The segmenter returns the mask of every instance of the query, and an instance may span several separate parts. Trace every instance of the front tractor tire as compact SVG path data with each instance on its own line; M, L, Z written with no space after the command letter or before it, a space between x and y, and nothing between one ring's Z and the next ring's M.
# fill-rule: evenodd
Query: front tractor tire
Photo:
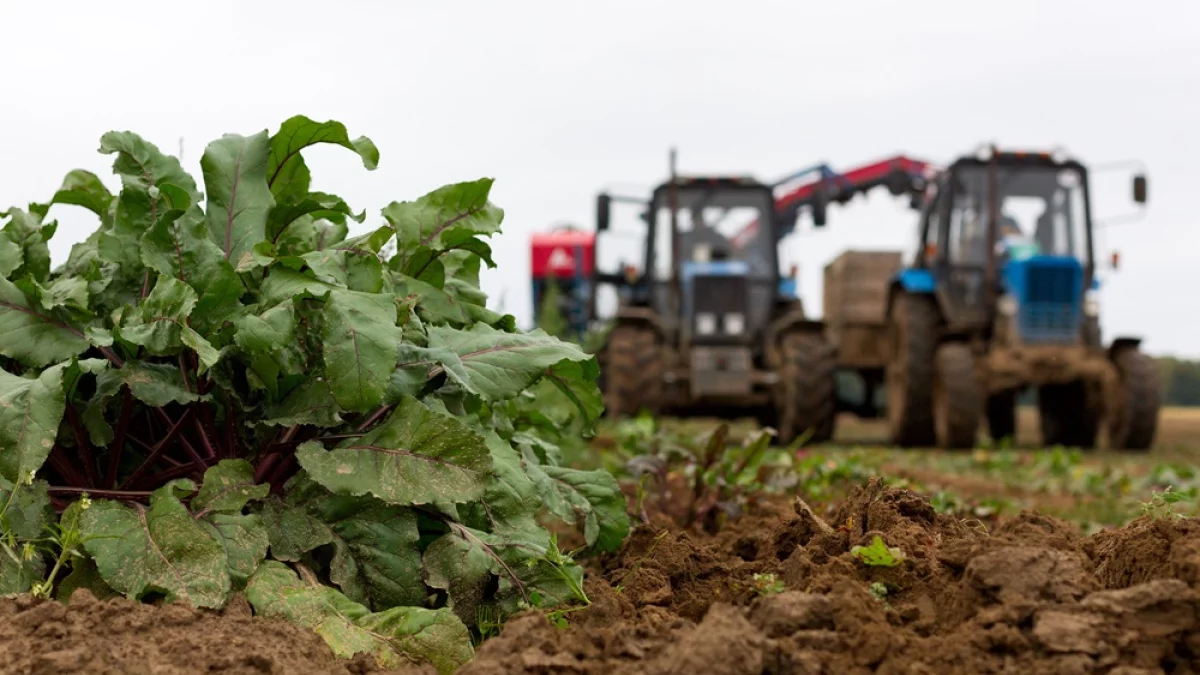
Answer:
M946 449L972 449L976 446L980 420L983 415L985 402L982 390L977 376L973 355L968 345L950 341L938 347L934 358L933 407L934 425L938 447Z
M636 416L642 409L654 414L660 410L663 396L663 351L657 335L651 328L637 325L621 325L613 329L609 335L606 347L603 393L606 416L615 418Z
M1151 449L1156 435L1162 400L1161 376L1156 363L1152 358L1134 347L1125 347L1116 351L1112 358L1119 375L1116 406L1108 430L1110 448L1116 450L1147 451Z
M932 405L934 357L937 349L938 310L933 297L902 293L893 300L887 329L888 341L888 361L885 372L887 391L887 415L892 443L902 447L928 447L936 442Z
M778 437L779 443L790 444L803 434L809 433L807 441L811 443L824 443L833 439L837 409L837 400L835 374L836 366L836 351L818 331L793 330L784 334L779 341L780 360L779 377L775 398Z

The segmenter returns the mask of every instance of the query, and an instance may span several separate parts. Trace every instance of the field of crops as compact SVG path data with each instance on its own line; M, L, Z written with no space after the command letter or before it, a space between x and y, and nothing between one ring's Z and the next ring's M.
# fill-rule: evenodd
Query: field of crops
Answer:
M116 195L88 171L72 171L49 200L5 211L0 248L0 661L13 673L370 673L393 672L544 673L1184 673L1200 671L1200 527L1196 525L1200 414L1167 410L1156 450L1149 455L1083 454L1062 448L1038 449L1028 416L1014 446L957 454L894 451L878 446L879 426L847 419L838 445L778 447L769 432L736 421L602 420L596 362L585 351L488 309L478 279L504 215L489 199L491 179L456 184L376 210L362 236L348 234L369 215L315 189L301 151L319 142L343 146L372 170L381 156L368 137L351 138L343 125L296 116L273 132L223 136L206 147L201 182L134 132L110 132L100 141L122 186ZM88 208L99 225L62 266L50 266L51 208Z

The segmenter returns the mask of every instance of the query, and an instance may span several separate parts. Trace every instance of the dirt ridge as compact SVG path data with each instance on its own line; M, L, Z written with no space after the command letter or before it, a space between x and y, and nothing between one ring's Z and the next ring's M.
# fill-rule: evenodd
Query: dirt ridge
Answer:
M990 531L936 512L924 496L872 480L843 502L826 524L799 500L789 512L751 514L715 536L679 531L661 517L634 532L621 552L600 564L586 586L593 605L570 615L570 627L561 630L534 613L512 618L499 636L483 644L463 673L486 675L505 673L659 674L704 672L719 675L858 673L1029 673L1138 675L1200 673L1200 525L1193 519L1140 519L1124 527L1084 538L1074 526L1047 516L1025 512ZM876 534L906 555L898 567L868 567L849 554L852 546L869 544ZM773 574L787 590L763 595L755 590L755 574Z

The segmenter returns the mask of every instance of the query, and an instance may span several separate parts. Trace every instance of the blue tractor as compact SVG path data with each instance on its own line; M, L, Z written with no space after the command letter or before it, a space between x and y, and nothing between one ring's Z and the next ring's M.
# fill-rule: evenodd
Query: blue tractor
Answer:
M621 274L596 274L596 283L618 285L622 299L599 354L607 413L614 416L633 415L642 410L680 415L754 416L774 427L783 443L804 434L815 443L832 437L836 409L835 352L825 339L821 323L806 318L793 282L780 269L777 246L780 226L772 186L749 178L725 176L676 177L672 152L671 179L655 188L649 201L601 194L597 203L597 231L608 230L613 199L638 203L646 233L640 264L628 266ZM735 243L732 239L752 222L757 227Z
M1088 171L1079 161L1049 153L1001 152L991 147L956 161L926 185L920 205L920 243L913 262L892 277L886 311L886 403L891 439L900 446L974 447L984 420L994 440L1015 435L1017 397L1028 388L1036 389L1043 443L1093 449L1104 436L1112 449L1149 450L1155 438L1161 401L1160 376L1153 360L1139 350L1140 338L1122 337L1103 345L1096 294L1098 288ZM1133 178L1133 200L1140 205L1146 202L1146 178L1139 174Z

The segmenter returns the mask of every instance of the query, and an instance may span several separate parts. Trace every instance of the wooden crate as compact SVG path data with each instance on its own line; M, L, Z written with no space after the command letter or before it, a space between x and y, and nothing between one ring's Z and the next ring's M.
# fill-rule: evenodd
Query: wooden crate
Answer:
M885 364L884 331L886 315L889 281L903 266L902 253L891 251L847 251L826 266L824 272L824 319L828 327L829 338L839 347L839 366L850 368L880 368Z

